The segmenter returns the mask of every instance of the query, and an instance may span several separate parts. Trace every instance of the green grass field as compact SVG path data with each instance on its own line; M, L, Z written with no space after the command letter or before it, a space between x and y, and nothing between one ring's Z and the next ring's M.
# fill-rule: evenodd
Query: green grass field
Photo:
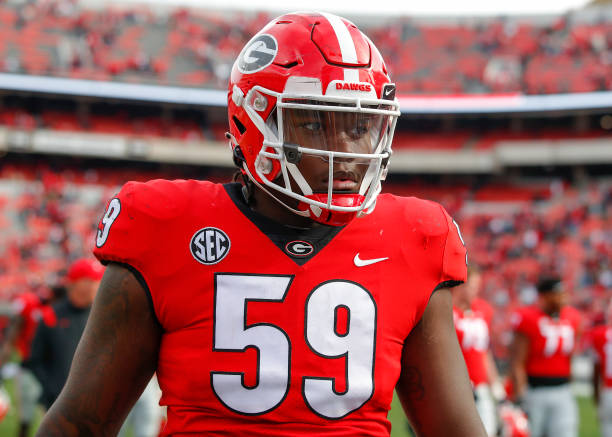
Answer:
M580 426L579 437L600 437L597 421L596 410L593 402L591 398L578 398L578 403L580 411ZM392 423L392 428L391 437L411 437L406 420L398 400L394 398L389 417ZM0 424L0 437L11 437L16 436L18 425L14 406ZM12 381L7 381L6 384L8 392L12 395ZM34 436L34 429L30 435ZM37 423L40 419L40 415L38 416Z

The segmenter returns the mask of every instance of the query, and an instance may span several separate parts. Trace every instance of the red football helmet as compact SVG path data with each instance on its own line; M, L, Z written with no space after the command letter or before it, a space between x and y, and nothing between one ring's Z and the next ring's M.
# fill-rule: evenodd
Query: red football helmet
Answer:
M245 45L232 68L228 96L229 136L235 162L255 184L295 213L328 225L342 225L359 215L372 212L386 174L396 120L399 115L399 105L395 97L395 85L391 83L382 57L371 41L349 21L328 13L300 13L286 14L271 21ZM316 159L328 162L328 170L318 179L323 184L313 184L303 172L304 161ZM355 172L340 169L348 162L360 170Z

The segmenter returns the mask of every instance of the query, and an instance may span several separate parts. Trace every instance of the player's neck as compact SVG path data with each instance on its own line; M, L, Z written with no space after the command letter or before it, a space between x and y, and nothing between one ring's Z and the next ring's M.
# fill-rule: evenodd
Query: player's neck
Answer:
M552 308L547 306L547 305L540 303L539 308L540 306L540 310L548 316L552 318L557 318L560 316L561 308Z
M249 198L245 200L251 209L264 216L282 225L295 228L306 229L312 228L320 225L307 217L300 216L294 213L282 205L268 194L255 187ZM290 201L294 199L280 199L284 201ZM279 197L283 197L282 193Z
M462 311L470 310L471 308L471 303L467 301L463 300L458 300L455 304L456 307Z

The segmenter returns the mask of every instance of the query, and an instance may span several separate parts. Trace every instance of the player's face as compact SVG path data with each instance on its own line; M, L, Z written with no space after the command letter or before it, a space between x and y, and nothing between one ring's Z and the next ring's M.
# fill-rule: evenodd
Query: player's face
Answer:
M480 288L481 280L481 275L478 273L470 273L466 282L463 284L455 288L452 293L454 305L463 308L463 307L467 308L471 306L472 303L477 296Z
M567 296L565 291L554 291L556 292L551 292L543 294L545 306L548 313L556 313L560 312L563 307L567 302Z
M283 125L285 142L298 145L304 148L326 151L369 155L374 152L378 144L383 123L383 116L351 112L320 111L297 109L288 109L284 111L284 121ZM333 191L337 193L357 193L371 161L364 157L345 157L335 156L333 160ZM325 156L320 156L304 153L297 166L315 193L320 192L324 193L328 191L329 173L329 158Z
M482 280L480 273L471 273L468 278L465 286L466 292L465 290L467 300L471 303L478 295L480 288Z
M78 280L68 286L67 295L72 305L78 308L84 308L88 307L93 303L100 281L93 280L86 278Z

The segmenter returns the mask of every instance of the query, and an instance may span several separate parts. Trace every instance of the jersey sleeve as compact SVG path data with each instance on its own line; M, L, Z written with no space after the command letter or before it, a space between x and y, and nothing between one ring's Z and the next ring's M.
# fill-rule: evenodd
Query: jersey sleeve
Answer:
M572 314L573 312L573 323L576 334L579 340L580 340L581 335L582 337L585 331L584 320L580 312L571 308L573 309Z
M528 336L530 336L532 331L532 326L531 319L528 312L525 308L520 308L513 313L511 317L511 324L514 332L518 332Z
M600 347L600 335L601 329L600 325L590 329L585 335L585 342L584 342L587 353L595 362L600 362L600 353L599 355Z
M164 258L164 238L171 228L173 218L180 215L182 204L181 199L171 181L156 180L145 183L129 182L123 186L119 193L108 202L105 212L98 225L95 237L94 255L104 264L115 262L126 264L133 268L146 277L145 272L155 270L160 264L159 260Z
M491 328L492 320L494 315L494 311L492 306L488 302L480 298L476 298L472 305L474 309L479 311L487 324L490 330Z
M395 221L398 239L404 243L399 245L403 258L402 263L418 272L418 283L419 297L415 312L415 319L420 320L433 294L436 290L453 287L467 280L466 251L460 236L458 228L448 214L441 205L435 202L412 197L410 198L401 198L404 205L404 213L402 222Z
M448 231L444 248L441 270L440 284L444 284L448 286L453 286L466 281L467 277L467 254L465 245L458 225L450 216L442 206L440 206L448 227Z
M142 267L149 246L146 236L150 234L151 226L145 215L140 211L135 198L138 194L139 184L129 181L120 191L120 192L107 203L105 212L98 224L95 239L94 255L104 264L111 262L125 263L138 269Z

